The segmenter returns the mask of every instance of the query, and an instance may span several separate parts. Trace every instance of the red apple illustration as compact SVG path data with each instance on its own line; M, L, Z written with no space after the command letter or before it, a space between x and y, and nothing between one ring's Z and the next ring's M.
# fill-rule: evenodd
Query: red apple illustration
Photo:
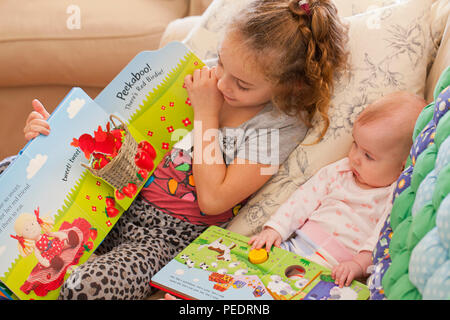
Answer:
M138 145L138 150L146 151L152 160L156 158L156 151L152 145L147 141L143 140Z
M92 240L96 240L98 233L97 229L95 228L91 228L90 231L90 237Z
M119 212L119 210L117 208L113 207L107 207L105 210L107 216L112 218L116 216Z
M108 196L107 198L106 196L106 206L109 207L115 207L115 201L113 197Z
M125 198L125 195L118 190L116 189L115 193L116 199L121 200Z
M128 185L122 188L122 193L126 196L130 198L132 198L136 193L137 192L137 188L136 184L130 182Z
M139 180L143 181L147 179L148 175L148 171L144 169L140 169L137 174L137 176L139 179Z
M150 155L146 152L142 150L141 150L137 152L135 156L135 162L138 167L142 169L144 169L150 171L153 169L154 165L153 160Z

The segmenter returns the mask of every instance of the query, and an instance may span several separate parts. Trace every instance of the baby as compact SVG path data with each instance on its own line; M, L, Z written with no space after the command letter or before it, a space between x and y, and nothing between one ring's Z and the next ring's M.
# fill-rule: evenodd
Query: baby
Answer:
M353 143L347 157L323 168L291 195L263 227L263 231L251 238L249 242L253 248L265 247L269 251L272 245L294 252L332 269L332 277L340 287L349 286L353 279L362 279L368 276L367 269L372 263L372 252L376 245L380 231L391 209L392 194L396 181L403 169L412 143L412 136L416 120L426 103L422 98L405 92L396 92L383 97L367 107L356 119L353 130Z

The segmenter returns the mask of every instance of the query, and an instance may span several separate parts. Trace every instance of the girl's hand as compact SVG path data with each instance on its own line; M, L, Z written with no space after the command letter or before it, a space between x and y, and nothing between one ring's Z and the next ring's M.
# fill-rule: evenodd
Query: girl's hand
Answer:
M280 246L282 239L281 235L275 230L273 228L267 227L257 235L251 237L248 243L248 244L252 244L252 249L259 249L265 246L267 252L268 251L269 252L273 244L277 247L281 247Z
M345 286L349 286L354 279L361 276L363 272L362 268L359 264L352 260L346 261L337 266L333 267L331 277L335 279L335 283L341 288L345 285Z
M24 129L25 139L30 140L36 137L40 134L47 135L50 133L50 127L47 121L50 115L40 101L36 99L32 101L32 106L34 110L29 115L26 122Z
M185 77L185 85L194 110L194 116L201 118L211 116L218 117L224 101L223 96L217 87L217 80L215 68L204 67L201 69L196 69L193 74Z

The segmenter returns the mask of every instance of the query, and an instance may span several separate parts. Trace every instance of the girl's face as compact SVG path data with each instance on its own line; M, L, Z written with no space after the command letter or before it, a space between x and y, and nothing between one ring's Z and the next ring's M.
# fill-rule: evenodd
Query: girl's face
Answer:
M265 104L271 100L272 96L273 88L271 84L259 70L255 67L253 62L249 59L252 55L247 52L241 42L239 36L235 33L225 35L219 53L219 58L218 65L216 69L216 75L218 79L217 87L224 97L224 99L231 107L258 107Z
M351 168L356 181L360 186L370 188L383 187L388 186L397 180L403 169L405 162L400 155L396 146L395 140L389 133L389 129L376 123L371 123L364 125L359 125L355 123L353 131L353 135L354 141L348 156Z

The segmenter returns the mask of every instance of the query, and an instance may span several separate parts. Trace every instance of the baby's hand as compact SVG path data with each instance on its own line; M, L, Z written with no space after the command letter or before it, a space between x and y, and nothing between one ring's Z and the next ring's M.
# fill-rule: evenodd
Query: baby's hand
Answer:
M354 261L350 260L351 261L346 261L340 264L332 269L332 278L335 279L335 283L341 288L345 285L345 286L349 286L353 280L357 277L361 276L362 272L362 269L360 265Z
M269 252L273 244L274 246L279 247L281 243L282 239L281 235L275 230L273 228L267 227L257 235L251 237L248 243L248 244L252 244L252 249L259 249L265 246L267 252L268 251Z
M217 87L217 82L218 80L216 76L215 68L205 67L201 69L196 69L192 75L187 75L185 78L185 85L194 110L194 114L201 117L205 116L211 116L218 117L219 113L224 101L223 96Z
M29 115L26 122L24 129L25 139L30 140L36 137L40 134L47 135L50 133L50 127L47 121L50 115L42 104L36 99L32 101L32 106L34 110Z

